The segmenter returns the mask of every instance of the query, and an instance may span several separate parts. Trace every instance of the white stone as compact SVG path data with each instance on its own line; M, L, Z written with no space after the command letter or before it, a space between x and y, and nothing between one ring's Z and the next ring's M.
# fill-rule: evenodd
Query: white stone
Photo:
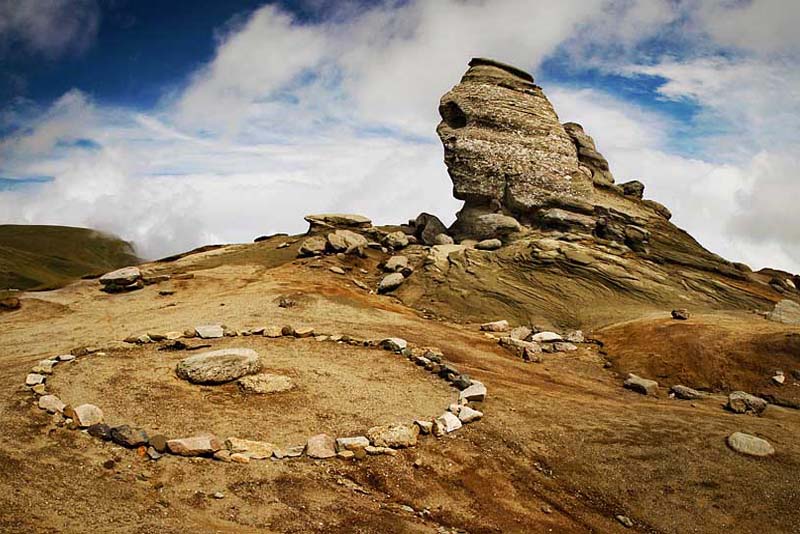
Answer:
M545 331L533 335L530 340L534 342L540 342L538 343L547 342L557 342L562 340L562 337L558 334L553 332Z
M224 330L222 326L218 324L216 325L205 325L197 326L195 329L197 336L203 339L222 338L224 334Z
M460 411L458 415L459 420L463 423L470 423L477 420L482 419L483 413L468 406L463 406Z
M483 402L485 399L487 392L485 385L480 382L476 381L472 381L472 384L468 387L460 392L460 400Z
M435 435L437 426L442 434L450 433L461 428L463 426L458 417L450 412L445 412L434 421L434 431Z

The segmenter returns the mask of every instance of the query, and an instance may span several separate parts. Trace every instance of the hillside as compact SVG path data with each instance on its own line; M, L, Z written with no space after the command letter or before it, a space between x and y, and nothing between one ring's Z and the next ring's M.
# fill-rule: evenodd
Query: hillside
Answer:
M773 270L756 272L715 255L670 221L669 209L644 197L644 183L616 184L608 164L579 124L561 124L541 88L525 72L490 60L474 59L461 82L441 100L439 133L455 195L466 203L451 228L427 212L403 224L375 227L367 216L351 214L308 214L306 234L268 236L249 244L210 246L46 292L22 294L20 309L1 314L0 399L0 476L9 488L0 493L0 532L351 532L383 534L610 533L668 534L737 532L755 534L800 532L797 481L800 476L800 297L796 276Z
M61 226L29 225L0 225L0 288L33 289L47 289L56 288L87 275L97 275L123 266L139 263L132 246L118 238L89 229Z

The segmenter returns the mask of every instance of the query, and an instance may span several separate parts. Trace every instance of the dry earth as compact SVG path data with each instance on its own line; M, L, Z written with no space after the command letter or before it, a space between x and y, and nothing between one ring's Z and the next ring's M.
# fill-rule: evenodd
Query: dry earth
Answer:
M472 533L523 532L800 533L800 411L771 405L762 418L725 412L723 394L692 402L658 398L644 397L620 387L626 371L657 378L664 387L678 382L715 389L765 389L772 368L799 369L798 328L773 324L748 312L709 309L684 324L668 320L669 308L631 299L613 322L613 304L586 291L584 306L604 322L589 325L606 346L586 344L576 353L545 355L541 364L525 364L481 334L474 323L476 308L459 317L459 303L440 292L435 313L410 308L394 297L370 294L349 281L356 276L374 285L380 253L371 250L367 259L294 260L297 246L277 250L281 237L256 244L226 247L147 267L171 274L192 272L196 277L115 295L101 293L96 282L82 281L56 291L26 295L21 310L0 315L0 425L0 479L0 532L352 532L393 533L466 531ZM169 457L153 463L129 451L53 425L23 385L25 375L38 360L87 345L110 346L134 332L178 330L206 323L224 323L237 328L287 323L369 338L397 335L417 344L439 346L450 361L488 386L484 420L444 438L423 437L419 446L392 457L371 457L364 461L262 461L244 465ZM252 400L229 386L210 388L178 383L169 370L180 354L144 348L112 351L57 370L51 388L65 397L96 401L114 422L129 422L171 433L201 429L248 434L285 445L322 430L350 433L391 418L404 419L442 409L455 393L391 354L313 342L240 338L214 341L214 346L241 346L259 349L268 367L295 378L298 388L266 400ZM768 438L778 452L768 459L754 459L736 454L725 446L725 437L736 430ZM299 304L285 309L276 305L280 296L291 296ZM629 516L635 525L628 530L615 520L617 513ZM327 271L327 265L353 268L346 277ZM168 285L177 291L172 297L157 294ZM790 382L780 392L799 389ZM362 267L372 275L355 276ZM492 310L482 320L497 319Z

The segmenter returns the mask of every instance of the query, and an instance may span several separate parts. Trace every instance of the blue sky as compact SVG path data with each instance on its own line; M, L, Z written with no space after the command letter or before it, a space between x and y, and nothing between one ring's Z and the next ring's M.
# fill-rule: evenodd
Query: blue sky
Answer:
M435 130L438 98L457 82L471 56L491 56L532 71L563 120L582 122L610 162L617 180L643 179L649 196L671 207L676 221L713 250L735 260L800 270L800 218L786 199L800 193L796 177L800 107L798 63L800 3L777 0L565 0L557 4L516 0L301 1L268 3L263 1L33 0L0 2L0 222L85 225L116 233L135 242L144 256L163 255L213 241L245 241L268 231L301 231L304 212L360 210L380 222L396 222L428 209L451 221L459 205L452 197Z

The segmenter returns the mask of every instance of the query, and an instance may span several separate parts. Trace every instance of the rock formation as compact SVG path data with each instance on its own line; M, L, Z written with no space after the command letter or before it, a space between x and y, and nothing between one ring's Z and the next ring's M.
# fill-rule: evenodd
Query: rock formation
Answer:
M467 207L506 211L515 215L524 215L535 209L569 200L590 200L592 195L591 175L582 169L573 140L561 124L551 104L530 75L516 68L486 59L473 59L468 70L459 84L442 97L439 108L442 121L436 130L445 148L445 160L453 185L454 197L466 201Z

